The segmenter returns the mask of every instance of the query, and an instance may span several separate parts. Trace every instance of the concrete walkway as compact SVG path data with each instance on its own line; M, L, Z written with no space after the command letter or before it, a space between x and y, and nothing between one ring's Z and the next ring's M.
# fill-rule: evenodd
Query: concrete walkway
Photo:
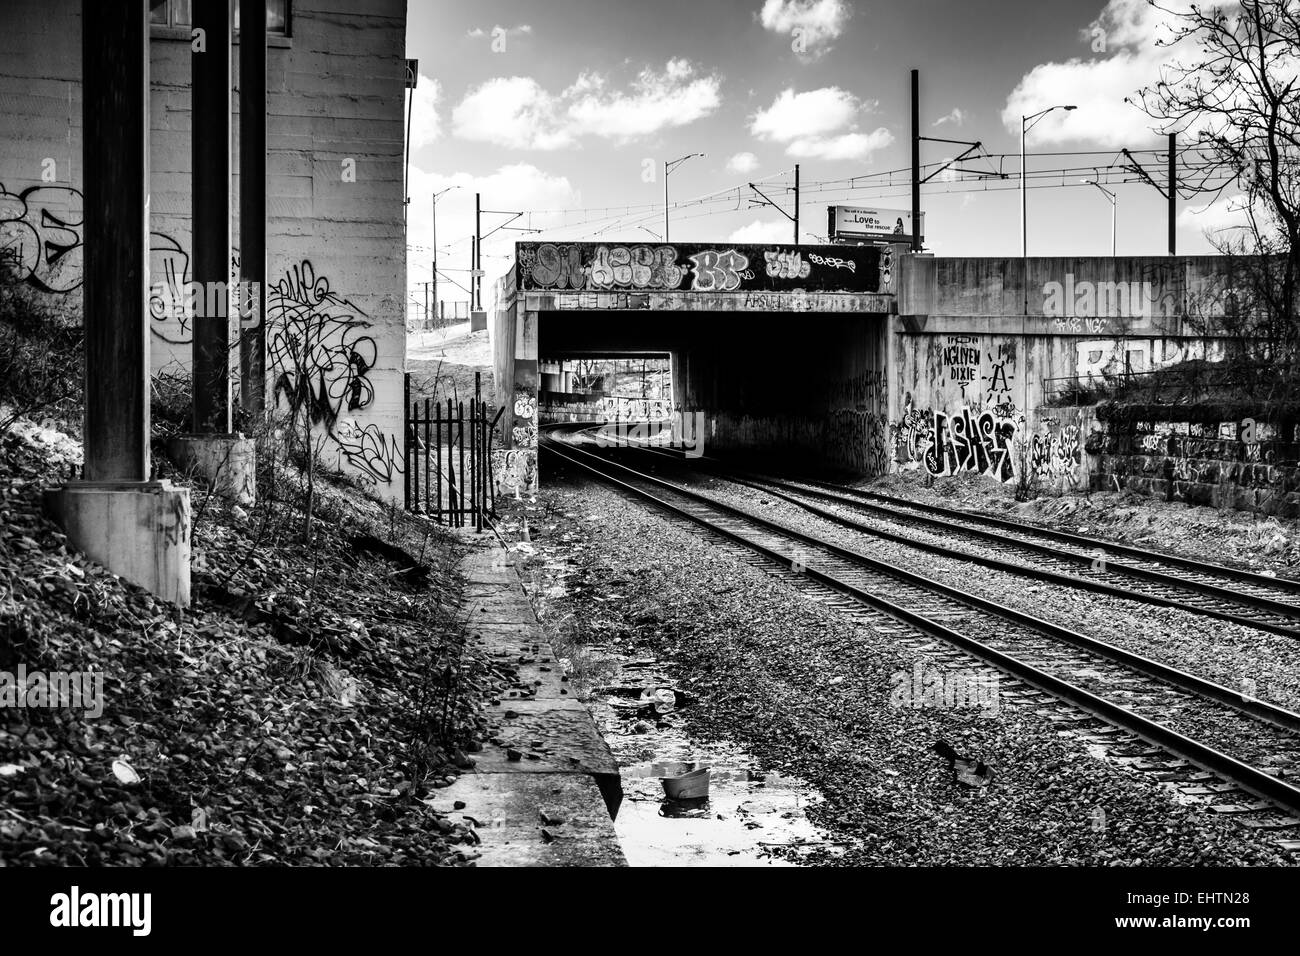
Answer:
M618 766L586 707L574 698L539 624L517 574L494 535L480 535L462 564L471 639L485 649L504 673L515 673L515 682L487 712L494 740L472 756L476 767L462 774L456 783L438 792L435 808L473 823L481 840L479 866L626 866L626 861L615 834L613 820L623 796Z

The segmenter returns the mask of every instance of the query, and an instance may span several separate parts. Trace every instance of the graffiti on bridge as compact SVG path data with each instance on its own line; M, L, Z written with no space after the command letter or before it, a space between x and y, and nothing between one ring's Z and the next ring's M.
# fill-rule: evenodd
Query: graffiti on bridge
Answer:
M519 243L517 249L517 281L519 290L646 290L710 292L769 291L879 292L881 288L881 251L874 247L781 247L741 245L718 247L701 244L646 244L542 243Z

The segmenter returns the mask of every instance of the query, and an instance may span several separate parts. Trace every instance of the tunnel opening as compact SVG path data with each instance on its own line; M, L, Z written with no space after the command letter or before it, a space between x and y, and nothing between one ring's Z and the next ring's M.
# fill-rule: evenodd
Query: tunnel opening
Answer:
M758 461L803 470L839 470L862 476L883 475L888 466L888 409L884 314L848 313L675 311L628 313L553 310L538 312L538 421L695 418L708 455ZM562 388L581 379L580 371L588 376L577 393Z

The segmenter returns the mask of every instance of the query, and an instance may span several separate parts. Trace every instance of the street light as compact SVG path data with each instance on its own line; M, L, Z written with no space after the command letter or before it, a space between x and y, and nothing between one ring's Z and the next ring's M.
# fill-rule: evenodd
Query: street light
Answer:
M1112 259L1116 254L1116 223L1117 197L1115 193L1107 189L1095 180L1091 180L1083 179L1081 183L1095 186L1108 198L1112 207L1111 228L1112 238Z
M1024 294L1023 299L1023 312L1026 317L1028 313L1028 286L1029 282L1027 256L1027 205L1026 182L1026 133L1043 117L1055 109L1070 111L1076 109L1076 105L1055 105L1026 116L1022 114L1022 125L1020 149L1021 167L1021 207L1022 265Z
M673 169L691 158L702 157L706 154L701 152L688 154L677 159L664 162L664 200L665 204L664 219L664 241L667 242L669 237L669 206L668 177Z
M432 194L432 212L433 258L432 263L433 267L432 282L434 310L440 312L438 305L437 292L437 283L438 277L437 262L436 213L436 204L439 197L449 191L460 188L460 185L452 185ZM427 319L427 307L426 309L426 321Z
M1059 105L1049 107L1036 113L1022 117L1021 150L1021 197L1022 219L1022 258L1027 258L1027 213L1026 190L1026 133L1042 118L1053 110L1060 109L1067 111L1072 111L1076 109L1076 105Z

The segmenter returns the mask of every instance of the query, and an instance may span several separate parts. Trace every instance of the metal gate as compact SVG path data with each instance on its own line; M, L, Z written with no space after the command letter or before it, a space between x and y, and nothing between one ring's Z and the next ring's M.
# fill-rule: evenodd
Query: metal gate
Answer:
M473 526L477 532L482 532L485 517L495 516L495 485L492 462L492 446L494 430L503 410L493 410L481 398L481 373L475 373L475 394L467 410L465 401L422 399L412 400L410 373L405 374L405 480L404 501L406 509L454 527Z

